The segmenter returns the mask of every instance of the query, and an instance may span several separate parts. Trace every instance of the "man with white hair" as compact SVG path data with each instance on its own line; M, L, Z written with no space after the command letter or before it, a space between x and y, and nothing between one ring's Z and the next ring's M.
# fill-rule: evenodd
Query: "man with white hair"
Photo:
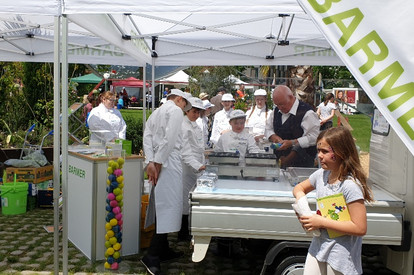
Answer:
M314 163L316 156L316 140L319 134L319 120L317 114L309 104L298 100L287 86L281 85L275 88L273 92L273 101L276 106L272 117L268 122L266 126L266 136L272 143L280 143L280 147L274 151L281 161L281 167L285 168L289 166L300 167L314 167Z

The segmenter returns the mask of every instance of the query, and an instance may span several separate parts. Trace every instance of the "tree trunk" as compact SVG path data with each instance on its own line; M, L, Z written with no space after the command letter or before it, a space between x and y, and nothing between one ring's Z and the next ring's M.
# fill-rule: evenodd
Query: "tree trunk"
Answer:
M314 84L313 71L311 66L292 66L288 68L288 75L287 86L293 91L297 98L309 104L314 107L314 99L315 89Z

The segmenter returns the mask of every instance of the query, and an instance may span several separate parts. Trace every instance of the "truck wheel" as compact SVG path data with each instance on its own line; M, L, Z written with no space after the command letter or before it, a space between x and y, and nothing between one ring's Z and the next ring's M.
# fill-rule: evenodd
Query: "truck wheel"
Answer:
M302 275L303 273L305 264L306 256L288 256L279 263L279 264L276 268L274 275Z

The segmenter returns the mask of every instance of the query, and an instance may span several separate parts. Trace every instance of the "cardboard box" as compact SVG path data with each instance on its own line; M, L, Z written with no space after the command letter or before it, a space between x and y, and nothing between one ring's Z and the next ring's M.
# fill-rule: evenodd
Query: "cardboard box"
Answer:
M53 207L53 189L50 189L46 190L38 190L37 201L38 207L44 208L48 208Z
M16 174L16 179L18 182L39 183L49 180L53 179L53 165L49 165L47 166L36 168L26 167L22 168L16 167L10 167L6 168L7 180L9 182L13 182L14 178L14 174Z
M149 195L147 194L141 196L141 232L150 232L155 230L155 224L152 225L147 228L144 228L146 215L147 209L149 205Z

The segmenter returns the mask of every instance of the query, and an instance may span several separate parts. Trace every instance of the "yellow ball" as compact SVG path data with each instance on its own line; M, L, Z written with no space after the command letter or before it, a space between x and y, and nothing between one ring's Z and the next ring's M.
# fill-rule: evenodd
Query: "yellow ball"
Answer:
M108 241L105 242L105 247L107 248L111 247L111 243Z
M110 220L110 225L113 226L117 225L117 219L114 218Z
M119 251L115 251L113 255L113 256L114 259L118 259L120 256L120 252Z
M111 268L111 264L110 264L107 262L104 263L104 268L106 269L110 269Z
M117 242L117 238L115 237L111 237L109 240L109 241L111 245L115 245Z
M119 164L117 162L113 162L111 166L113 170L115 170L119 168Z
M121 244L117 242L117 244L116 242L113 246L114 250L118 251L119 250L121 249Z
M109 240L110 236L109 238L108 234L105 234L105 240Z
M119 201L118 205L121 209L122 211L123 201Z
M113 160L109 160L108 162L108 166L111 167L115 161Z
M117 163L120 165L123 165L125 162L124 158L121 158L121 157L117 159Z
M109 256L105 250L104 257L106 258L110 257Z
M121 193L120 195L116 196L116 201L118 201L118 202L122 201L123 197L123 196Z
M106 223L105 225L105 229L108 231L112 229L112 225L111 227L110 223Z
M107 171L108 174L112 174L113 172L113 171L112 167L108 167L107 170Z
M121 175L122 176L118 176L117 179L116 179L119 184L123 183L124 179L125 178Z
M114 231L110 230L107 232L108 237L110 238L114 236L114 234L115 236Z
M112 247L111 247L106 250L106 251L108 255L113 255L115 251Z
M111 185L109 184L111 183L109 179L107 179L107 185Z
M120 194L121 193L121 189L120 188L116 188L113 190L113 194L116 196Z

